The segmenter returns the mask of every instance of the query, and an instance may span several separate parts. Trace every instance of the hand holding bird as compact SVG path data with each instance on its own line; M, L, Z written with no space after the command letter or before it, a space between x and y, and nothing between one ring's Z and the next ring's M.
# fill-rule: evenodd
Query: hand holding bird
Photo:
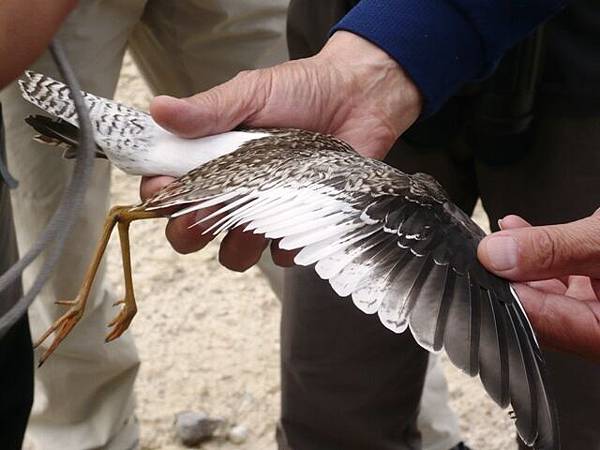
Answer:
M541 341L548 347L574 353L600 362L600 209L589 217L570 223L559 225L533 227L519 216L508 216L501 221L501 231L484 238L479 247L478 255L481 262L491 271L502 277L523 282L514 285ZM509 245L503 244L508 239Z
M163 96L155 98L150 107L152 116L160 126L181 137L192 138L216 134L228 131L242 124L249 127L289 127L305 129L333 135L347 142L361 155L382 160L398 136L418 118L421 108L420 95L416 87L394 60L378 47L351 33L341 31L334 34L320 53L310 58L289 62L267 69L243 72L230 81L205 92L186 99L179 99ZM264 237L235 228L228 233L221 244L220 262L230 270L243 271L257 263L262 252L270 244ZM175 250L184 254L200 250L214 238L212 234L202 234L209 222L189 227L201 217L201 215L186 215L169 221L166 230L167 238ZM169 177L144 178L140 187L141 197L145 200L173 180ZM286 267L293 264L293 253L281 250L275 243L270 247L275 264Z

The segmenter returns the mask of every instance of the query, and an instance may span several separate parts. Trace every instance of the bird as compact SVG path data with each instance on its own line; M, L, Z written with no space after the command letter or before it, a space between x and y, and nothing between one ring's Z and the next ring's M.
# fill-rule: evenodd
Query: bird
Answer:
M127 329L137 311L133 289L128 231L132 221L168 216L173 218L205 210L210 211L191 226L211 220L204 232L216 235L238 227L277 241L282 250L298 250L293 263L310 267L337 292L366 314L376 314L382 325L395 333L410 332L420 347L435 353L445 350L451 362L469 376L479 376L486 391L499 406L512 408L519 436L525 444L536 449L560 449L560 441L556 410L542 353L531 324L511 283L487 271L477 260L476 249L485 233L451 201L434 178L424 173L406 174L380 161L360 156L351 146L336 137L300 129L241 129L197 139L181 139L158 126L149 114L84 91L97 146L97 156L108 159L115 166L131 175L170 175L177 178L140 204L113 207L108 215L97 249L76 299L56 302L70 307L38 340L37 346L54 333L54 340L41 359L43 363L81 318L94 277L114 226L119 228L126 292L106 340L116 339ZM37 115L25 119L37 132L36 140L61 147L67 159L77 153L77 115L66 84L30 70L19 82L23 97L52 117Z

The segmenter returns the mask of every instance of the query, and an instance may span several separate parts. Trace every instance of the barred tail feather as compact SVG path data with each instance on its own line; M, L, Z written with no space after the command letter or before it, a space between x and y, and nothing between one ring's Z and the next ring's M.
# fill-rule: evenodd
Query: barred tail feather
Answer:
M25 72L26 77L18 81L23 98L47 113L64 120L73 125L77 126L77 116L73 102L70 96L70 88L63 83L46 76L42 74L31 71ZM90 117L95 107L106 100L88 93L82 92L83 97L90 111Z

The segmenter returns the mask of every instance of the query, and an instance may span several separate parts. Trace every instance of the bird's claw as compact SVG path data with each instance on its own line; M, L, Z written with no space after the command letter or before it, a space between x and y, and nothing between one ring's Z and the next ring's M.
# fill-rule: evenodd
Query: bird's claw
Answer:
M34 344L34 348L39 347L52 333L57 332L50 346L41 356L38 366L41 366L60 344L76 325L83 315L83 309L78 305L78 301L60 301L59 304L65 304L71 306L68 311L55 321L52 325Z
M121 309L117 315L108 325L108 327L112 327L112 329L105 339L105 342L110 342L116 339L122 335L129 327L137 311L134 303L133 305L125 300L120 301L115 303L115 305L121 304L125 305Z
M54 303L57 305L69 306L73 306L79 303L79 300L56 300Z

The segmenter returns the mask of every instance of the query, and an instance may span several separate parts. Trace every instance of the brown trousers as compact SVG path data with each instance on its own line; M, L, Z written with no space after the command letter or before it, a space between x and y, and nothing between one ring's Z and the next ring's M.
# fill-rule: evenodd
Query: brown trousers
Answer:
M394 335L379 324L377 319L358 312L351 303L337 298L333 291L309 269L297 268L287 272L282 319L282 387L284 400L278 436L280 447L295 450L324 449L342 449L399 450L420 448L416 419L428 355L417 346L409 335ZM562 223L589 215L599 206L600 174L600 117L554 117L539 111L525 141L524 150L515 161L494 165L484 162L483 154L494 142L493 138L469 145L469 127L441 127L448 132L440 133L439 120L426 120L394 146L387 159L390 164L408 173L420 171L434 175L456 203L467 212L471 212L479 196L493 226L506 214L517 213L534 224ZM563 353L545 352L553 388L558 404L563 450L600 450L600 430L597 417L600 410L600 365ZM292 0L288 25L289 45L292 59L315 54L325 40L330 27L352 1L324 2L316 0ZM462 100L458 99L439 116L452 120L462 113ZM428 136L426 143L419 136Z

